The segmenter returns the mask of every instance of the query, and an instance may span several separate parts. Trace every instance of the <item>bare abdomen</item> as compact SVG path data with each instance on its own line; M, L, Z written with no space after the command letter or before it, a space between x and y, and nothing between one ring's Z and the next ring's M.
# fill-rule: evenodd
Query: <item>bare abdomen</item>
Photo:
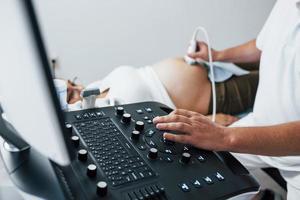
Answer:
M208 79L207 75L207 71L204 67L200 66L191 66L185 63L185 61L181 58L176 58L174 59L168 59L153 65L152 67L165 87L172 100L177 108L181 108L195 111L203 114L207 114L210 100L211 90L211 85Z

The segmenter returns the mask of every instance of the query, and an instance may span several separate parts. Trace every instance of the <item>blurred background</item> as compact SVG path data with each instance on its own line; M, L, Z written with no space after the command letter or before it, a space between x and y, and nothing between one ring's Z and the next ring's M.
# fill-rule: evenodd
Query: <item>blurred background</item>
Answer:
M216 0L118 0L101 1L97 0L82 1L57 0L36 2L51 56L59 58L61 68L58 72L58 77L69 78L79 76L81 81L86 84L92 81L100 79L114 68L120 65L130 65L138 67L151 64L168 57L181 56L185 53L187 46L195 27L201 25L207 29L213 47L219 49L238 44L256 37L264 23L273 5L276 0L228 0L224 1Z

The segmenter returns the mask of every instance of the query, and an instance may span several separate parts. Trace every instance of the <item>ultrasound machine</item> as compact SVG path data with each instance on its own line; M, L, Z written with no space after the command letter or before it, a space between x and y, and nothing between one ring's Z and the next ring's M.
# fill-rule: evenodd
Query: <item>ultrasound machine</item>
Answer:
M152 122L153 117L169 114L172 110L166 106L157 102L145 102L68 112L61 110L53 82L47 55L34 6L32 0L2 0L0 4L1 27L0 48L5 49L1 54L6 56L1 57L0 88L1 115L0 120L0 134L5 141L0 147L3 162L12 181L25 199L46 199L55 200L66 199L92 200L96 199L113 200L183 200L246 198L258 192L259 185L249 172L229 152L215 152L199 149L186 145L174 143L163 139L162 132L156 129Z

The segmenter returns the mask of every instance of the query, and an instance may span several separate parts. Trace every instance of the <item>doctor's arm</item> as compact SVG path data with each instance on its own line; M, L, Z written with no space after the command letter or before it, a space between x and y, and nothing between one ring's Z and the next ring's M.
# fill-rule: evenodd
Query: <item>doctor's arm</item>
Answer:
M176 134L165 133L164 136L167 140L188 144L204 149L218 151L227 151L262 155L275 156L300 155L300 121L293 122L271 126L259 127L223 127L212 122L206 117L198 113L184 110L176 110L169 115L153 119L158 129L164 130L181 132L182 134Z
M256 39L253 39L253 40L238 46L222 50L216 50L212 49L212 53L213 59L214 61L229 62L235 63L241 66L245 66L250 65L248 66L258 65L260 61L261 52L256 46ZM196 47L200 50L195 53L189 54L189 56L195 59L203 59L207 61L208 59L208 48L205 42L198 42L198 47Z

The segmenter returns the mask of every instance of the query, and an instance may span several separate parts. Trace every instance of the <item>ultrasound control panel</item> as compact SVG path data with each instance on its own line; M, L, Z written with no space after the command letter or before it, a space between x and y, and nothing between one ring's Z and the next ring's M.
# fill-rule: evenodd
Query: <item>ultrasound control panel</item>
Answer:
M140 200L155 199L160 200L226 199L244 193L258 191L259 185L246 169L228 152L214 152L197 149L193 147L168 141L163 138L163 132L156 129L152 121L154 117L168 114L173 110L162 104L153 101L119 106L92 109L70 112L66 113L66 125L69 131L67 137L71 142L71 149L76 156L70 167L64 168L57 167L57 175L61 178L60 182L65 189L66 196L71 199L85 199Z

